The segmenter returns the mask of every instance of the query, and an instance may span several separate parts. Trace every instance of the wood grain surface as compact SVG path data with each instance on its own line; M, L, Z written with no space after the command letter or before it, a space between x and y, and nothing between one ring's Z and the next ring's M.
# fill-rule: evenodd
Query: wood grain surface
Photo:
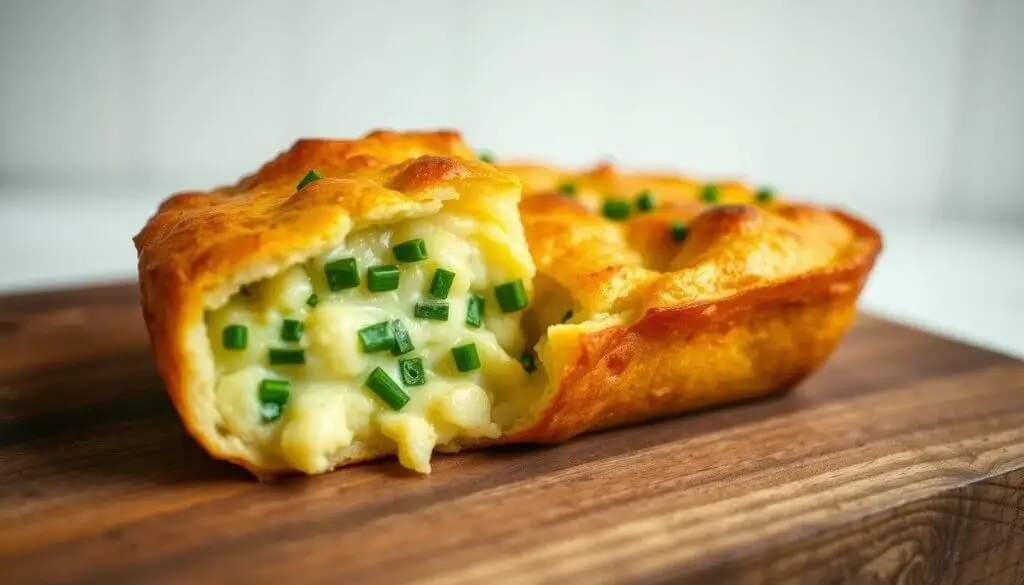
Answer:
M184 433L164 393L148 352L133 285L0 298L0 583L444 583L993 583L1024 584L1024 364L1009 358L863 316L825 369L785 396L588 436L554 447L496 449L439 458L430 478L404 472L394 461L362 465L323 476L260 484L238 468L210 460Z

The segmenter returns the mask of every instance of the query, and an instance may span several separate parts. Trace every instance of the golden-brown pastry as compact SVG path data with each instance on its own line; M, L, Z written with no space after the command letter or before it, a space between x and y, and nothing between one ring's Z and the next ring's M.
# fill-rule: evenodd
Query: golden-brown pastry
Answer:
M429 473L431 453L500 442L553 442L587 431L765 394L792 386L825 360L851 322L857 297L882 243L873 228L842 213L782 202L737 183L710 187L677 178L621 174L606 166L581 175L528 166L498 168L478 160L455 133L374 133L355 141L303 140L233 187L176 195L166 201L136 238L144 313L160 372L187 429L213 456L240 463L261 477L290 472L320 473L348 463L394 454L405 467ZM521 181L528 192L520 206Z

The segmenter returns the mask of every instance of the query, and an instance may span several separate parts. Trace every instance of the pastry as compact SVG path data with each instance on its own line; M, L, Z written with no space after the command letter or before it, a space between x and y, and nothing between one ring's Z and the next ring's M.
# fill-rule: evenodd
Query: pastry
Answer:
M871 226L842 212L791 203L735 182L707 186L680 178L621 173L607 166L579 174L538 166L496 166L479 160L455 132L377 132L356 140L303 140L236 184L206 192L179 193L166 200L136 238L143 311L158 367L185 427L211 455L243 465L262 478L293 472L320 473L351 463L395 454L404 467L429 473L431 453L505 442L556 442L590 431L771 393L791 387L824 362L854 318L856 300L882 243Z

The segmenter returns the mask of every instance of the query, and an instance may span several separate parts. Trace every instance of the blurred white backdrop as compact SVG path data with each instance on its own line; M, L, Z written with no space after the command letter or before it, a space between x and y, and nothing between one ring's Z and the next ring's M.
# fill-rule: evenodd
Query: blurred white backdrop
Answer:
M230 182L304 135L355 137L374 127L460 129L474 145L507 157L535 157L574 165L609 157L625 165L677 169L708 176L736 175L775 185L789 194L852 208L882 225L889 245L864 301L873 310L1024 355L1024 35L1024 2L1017 0L538 0L329 1L325 0L0 0L0 289L25 289L132 276L135 255L129 238L170 191Z

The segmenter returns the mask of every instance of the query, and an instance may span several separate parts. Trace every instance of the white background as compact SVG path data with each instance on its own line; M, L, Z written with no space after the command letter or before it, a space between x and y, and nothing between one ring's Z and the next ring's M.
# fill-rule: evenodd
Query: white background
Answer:
M1024 12L1024 0L662 0L398 1L0 0L0 289L27 289L131 276L134 269L133 235L160 199L172 191L230 182L304 135L352 137L375 127L461 129L473 144L507 157L533 156L576 165L611 156L628 166L667 167L709 176L738 175L776 186L787 193L852 208L880 224L888 237L885 255L864 298L869 309L1024 356Z

